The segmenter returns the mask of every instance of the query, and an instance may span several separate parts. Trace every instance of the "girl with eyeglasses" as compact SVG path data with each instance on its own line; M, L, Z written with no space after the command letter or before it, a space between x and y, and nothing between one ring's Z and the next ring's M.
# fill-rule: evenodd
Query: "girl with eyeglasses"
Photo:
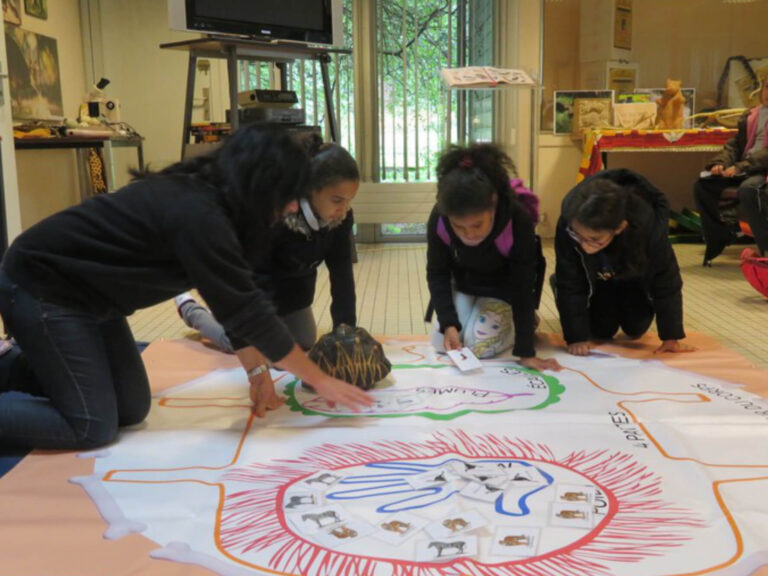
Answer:
M682 308L682 281L676 257L668 238L669 205L666 196L642 176L629 170L606 170L590 177L571 190L564 199L555 237L556 261L556 274L551 278L568 353L587 356L592 345L590 340L609 340L621 329L628 338L637 338L646 333L655 315L659 337L662 341L656 352L680 352L693 350L679 341L685 338Z
M537 357L534 346L536 313L545 264L538 239L534 232L535 198L517 178L509 179L514 170L512 160L502 151L492 144L476 144L466 147L454 146L442 155L438 163L437 203L427 222L427 278L431 299L426 321L431 320L432 310L438 313L431 342L439 350L454 350L466 345L481 358L493 357L512 347L522 366L539 370L562 368L556 360Z

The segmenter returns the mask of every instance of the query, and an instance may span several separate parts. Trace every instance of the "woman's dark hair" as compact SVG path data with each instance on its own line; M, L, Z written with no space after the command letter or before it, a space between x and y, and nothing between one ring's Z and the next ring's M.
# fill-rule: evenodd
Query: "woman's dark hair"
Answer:
M467 146L452 146L440 156L437 167L437 208L440 213L447 216L464 216L492 209L494 205L494 198L503 195L515 197L509 183L510 175L516 172L513 160L498 147L492 144L474 144Z
M310 189L317 190L346 181L360 181L360 174L356 161L346 149L336 143L324 143L318 135L314 135L304 140L311 160Z
M613 231L621 225L622 221L626 219L628 192L613 181L604 179L592 178L577 186L566 198L563 204L562 216L569 222L576 221L585 227L597 231Z
M285 130L277 126L245 125L225 139L222 145L209 153L174 164L156 174L134 172L134 177L181 175L193 176L210 184L215 190L219 201L230 215L240 236L244 236L249 228L258 227L265 231L280 217L280 213L289 203L307 195L310 170L309 156L303 146Z
M625 219L628 225L621 234L617 235L606 249L620 262L617 277L636 277L644 274L647 264L646 241L648 232L644 230L637 216L636 201L643 201L635 192L632 185L623 186L616 182L605 178L592 177L579 184L563 201L562 216L568 223L576 221L586 228L596 231L613 231L619 228Z

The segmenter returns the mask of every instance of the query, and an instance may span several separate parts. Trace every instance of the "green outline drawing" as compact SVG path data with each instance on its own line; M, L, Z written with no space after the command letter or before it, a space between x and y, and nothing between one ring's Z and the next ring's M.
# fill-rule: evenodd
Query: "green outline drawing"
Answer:
M324 416L334 418L353 418L358 417L381 418L423 417L435 420L451 420L470 413L487 414L494 414L526 410L540 410L550 405L558 402L565 388L555 377L514 364L507 365L494 365L494 367L512 367L520 372L536 376L544 380L547 385L549 393L543 402L533 407L521 409L487 410L470 408L447 414L432 412L428 410L420 412L396 414L332 414L308 409L299 403L295 394L295 390L300 381L296 378L285 386L284 392L287 397L286 404L292 411L308 415ZM453 367L447 364L427 365L414 365L404 364L393 366L393 370L423 368L434 368L439 369Z

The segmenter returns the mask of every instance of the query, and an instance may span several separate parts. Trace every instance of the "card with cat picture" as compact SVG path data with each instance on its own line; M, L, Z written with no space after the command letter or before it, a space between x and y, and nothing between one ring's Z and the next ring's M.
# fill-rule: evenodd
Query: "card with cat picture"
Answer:
M322 546L332 549L368 536L375 532L375 528L359 519L356 519L343 522L321 531L315 534L312 539Z
M538 544L540 529L531 527L520 527L500 526L496 528L491 547L491 554L498 556L530 557L535 555Z
M555 502L551 505L550 524L554 526L565 526L573 528L580 528L589 529L593 527L593 509L591 505L587 503Z
M375 526L374 536L379 539L391 544L396 545L401 543L409 539L421 531L429 522L429 520L419 516L405 512L401 512L388 515L383 519L378 521Z
M593 503L595 496L595 487L588 485L562 484L557 485L557 493L556 500L564 502L576 502Z
M416 542L416 561L423 562L449 561L461 557L473 557L477 555L477 536L467 535L465 536L450 538L443 538Z
M487 521L483 515L474 510L465 510L451 513L427 525L425 529L432 538L449 538L461 534L473 531L487 525Z

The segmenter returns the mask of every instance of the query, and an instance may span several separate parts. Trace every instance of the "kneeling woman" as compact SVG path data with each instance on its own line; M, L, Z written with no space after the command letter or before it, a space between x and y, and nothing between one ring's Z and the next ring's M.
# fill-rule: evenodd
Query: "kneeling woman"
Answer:
M518 199L511 186L509 172L514 169L511 159L498 148L489 144L479 144L466 147L453 147L441 157L437 167L438 183L437 203L427 223L427 277L431 298L431 306L437 314L433 343L437 349L453 350L467 344L481 359L494 356L511 347L523 366L540 370L561 368L556 360L537 358L534 348L535 312L543 261L530 212Z
M309 199L301 199L299 212L288 214L272 231L269 251L252 262L256 275L256 282L270 293L278 314L291 332L294 339L301 348L308 350L317 339L317 328L311 307L314 299L318 266L324 261L328 269L332 301L330 310L334 328L340 324L356 325L356 298L352 262L352 229L354 222L350 204L356 195L359 185L359 171L354 158L341 146L314 141L310 144L311 170ZM234 352L224 329L207 309L195 301L191 295L187 293L175 298L179 313L186 324L198 331L225 352Z
M628 170L608 170L592 176L571 190L563 200L561 215L556 232L556 274L554 282L557 304L568 353L588 356L591 339L603 340L610 339L621 329L629 338L637 338L646 333L655 315L659 337L663 341L655 352L676 352L692 350L680 342L684 337L682 302L682 281L676 257L668 238L669 203L663 193L638 174Z

